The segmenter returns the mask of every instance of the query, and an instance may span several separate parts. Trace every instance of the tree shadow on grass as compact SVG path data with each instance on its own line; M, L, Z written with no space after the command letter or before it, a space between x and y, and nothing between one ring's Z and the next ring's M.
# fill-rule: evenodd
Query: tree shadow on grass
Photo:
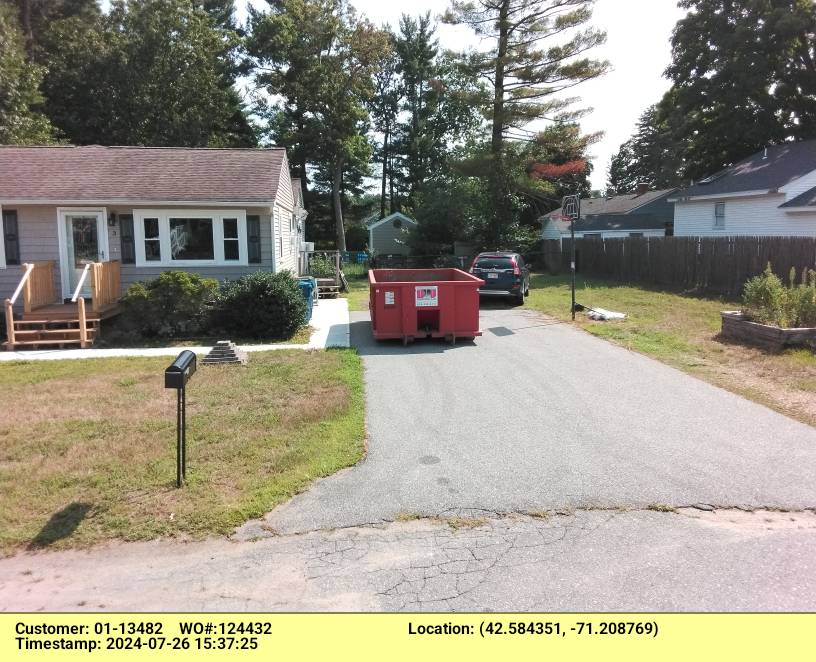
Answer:
M89 503L73 502L53 514L37 535L33 538L29 545L29 549L40 549L48 547L56 542L72 535L79 525L86 517L93 506Z

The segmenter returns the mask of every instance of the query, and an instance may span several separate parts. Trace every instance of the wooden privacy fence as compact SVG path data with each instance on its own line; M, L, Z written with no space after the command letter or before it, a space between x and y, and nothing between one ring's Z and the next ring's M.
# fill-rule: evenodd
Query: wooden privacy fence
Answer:
M740 295L747 280L763 271L767 264L771 263L774 271L787 283L791 267L796 268L799 277L803 268L816 269L816 238L796 237L724 237L708 238L686 237L630 237L617 239L586 238L576 240L577 269L579 273L623 281L645 283L673 289L694 290L731 296ZM561 270L568 271L570 259L570 239L562 241L559 258ZM551 246L545 256L552 267L553 255Z

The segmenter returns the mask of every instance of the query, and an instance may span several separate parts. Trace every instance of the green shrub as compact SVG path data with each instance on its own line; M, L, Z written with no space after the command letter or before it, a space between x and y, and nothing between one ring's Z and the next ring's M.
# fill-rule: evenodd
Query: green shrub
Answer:
M310 261L309 266L310 274L316 278L332 278L336 276L335 267L335 262L330 258L323 256L313 256Z
M212 317L212 327L236 337L269 340L284 340L290 338L306 321L307 305L295 279L289 272L273 273L260 271L246 275L235 281L228 281L223 284Z
M791 269L789 286L785 286L779 277L774 274L769 263L764 272L748 281L745 286L743 298L743 313L750 319L758 322L785 327L809 327L816 326L816 273L807 269L803 270L801 282L797 284L796 271Z
M154 280L138 282L131 285L122 299L123 312L122 321L123 326L145 337L180 337L194 335L201 332L207 321L210 308L218 293L218 283L215 279L203 278L198 274L178 271L163 272Z

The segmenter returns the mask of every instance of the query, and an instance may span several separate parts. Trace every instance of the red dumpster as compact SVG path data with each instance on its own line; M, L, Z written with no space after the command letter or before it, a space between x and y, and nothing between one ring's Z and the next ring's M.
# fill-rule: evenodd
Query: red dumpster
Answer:
M369 269L371 323L375 339L401 339L406 343L416 338L433 337L443 337L452 343L458 338L471 338L481 335L479 328L479 298L478 289L485 281L454 267L434 269Z

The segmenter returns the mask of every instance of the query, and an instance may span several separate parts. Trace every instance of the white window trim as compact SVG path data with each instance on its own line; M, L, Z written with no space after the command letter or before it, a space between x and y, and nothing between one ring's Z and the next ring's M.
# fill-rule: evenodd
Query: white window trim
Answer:
M165 267L248 266L248 242L245 210L205 209L193 209L179 208L177 209L135 209L133 213L134 217L134 234L136 261L136 267ZM173 260L170 256L170 218L198 218L213 219L214 260ZM161 261L148 261L145 257L144 218L158 218L161 255ZM224 260L224 241L223 222L224 218L238 218L239 260Z
M714 205L714 229L725 229L726 225L726 202L716 202ZM722 206L723 213L721 217L717 215L717 209L721 204ZM718 219L721 219L721 223L718 223Z
M3 212L2 205L0 205L0 269L7 269L5 250L5 228ZM19 235L19 215L18 217L18 237Z

